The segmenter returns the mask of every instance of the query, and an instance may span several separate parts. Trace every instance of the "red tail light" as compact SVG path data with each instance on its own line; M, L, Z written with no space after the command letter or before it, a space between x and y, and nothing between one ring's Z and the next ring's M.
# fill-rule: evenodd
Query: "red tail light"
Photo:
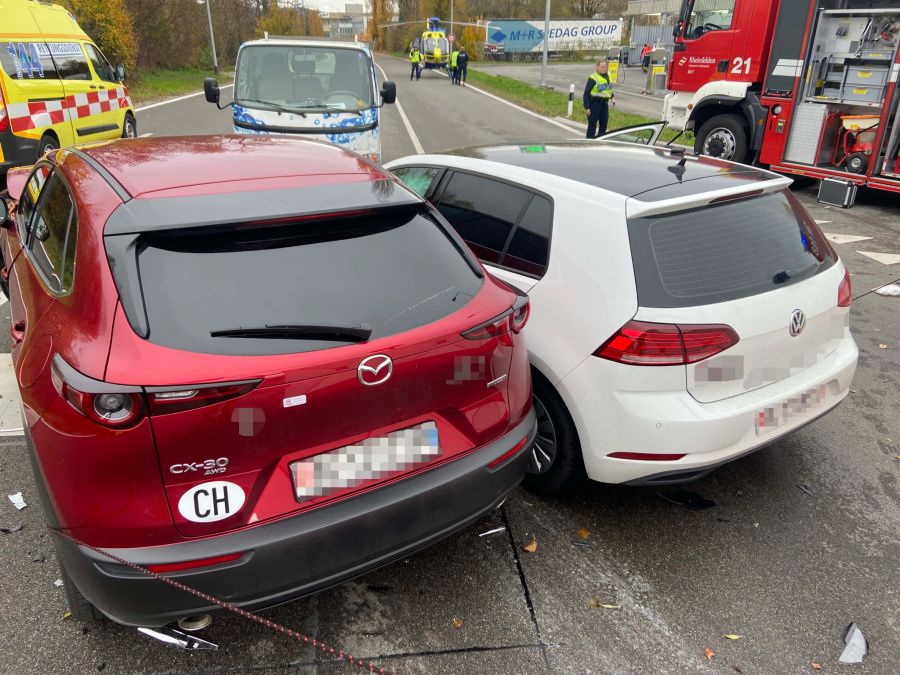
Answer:
M851 306L852 296L851 280L849 270L845 268L845 273L838 290L838 307L847 307Z
M699 362L731 347L738 343L739 337L731 327L724 325L663 324L635 321L630 321L592 354L609 360L632 365L684 365Z
M144 412L143 398L140 394L134 393L105 392L101 393L88 393L79 391L67 383L63 383L63 394L71 406L100 425L116 428L122 428L130 426L140 420Z
M3 96L2 87L0 87L0 132L5 131L9 125L9 118L5 104L5 101Z
M530 308L527 296L520 296L511 308L499 316L462 333L463 337L472 340L480 340L499 336L511 331L516 334L524 328L530 315Z
M175 389L155 388L147 388L147 394L150 415L158 415L184 411L217 403L241 396L251 391L259 384L260 380L255 380L219 385L199 385L195 387L183 387Z

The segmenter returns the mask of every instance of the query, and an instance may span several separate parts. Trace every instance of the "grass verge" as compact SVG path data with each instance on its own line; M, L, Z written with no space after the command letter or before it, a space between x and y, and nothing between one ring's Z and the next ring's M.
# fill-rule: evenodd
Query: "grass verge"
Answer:
M135 105L146 104L160 99L177 96L202 90L204 77L217 77L211 70L195 68L139 71L132 81L127 82L130 94ZM218 78L221 84L229 83L232 79L232 74L219 72Z
M468 81L483 89L540 114L551 117L565 115L567 109L568 93L545 89L508 77L481 72L470 67L468 74ZM612 131L618 128L658 121L638 114L621 111L615 107L610 107L608 130ZM574 104L572 120L587 125L587 119L581 104L580 96L576 91L577 99ZM666 129L661 136L661 140L667 141L675 137L677 132ZM684 144L692 144L692 136L686 133L677 142Z

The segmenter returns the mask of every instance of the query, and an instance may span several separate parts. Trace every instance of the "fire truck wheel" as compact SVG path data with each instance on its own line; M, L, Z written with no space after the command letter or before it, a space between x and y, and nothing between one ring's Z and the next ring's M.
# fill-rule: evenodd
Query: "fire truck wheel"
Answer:
M859 174L863 174L866 172L868 165L868 158L866 154L861 152L854 152L847 157L846 166L847 170L853 173Z
M747 151L747 133L742 120L739 116L732 114L720 114L712 117L701 125L695 140L695 153L738 162L745 162Z

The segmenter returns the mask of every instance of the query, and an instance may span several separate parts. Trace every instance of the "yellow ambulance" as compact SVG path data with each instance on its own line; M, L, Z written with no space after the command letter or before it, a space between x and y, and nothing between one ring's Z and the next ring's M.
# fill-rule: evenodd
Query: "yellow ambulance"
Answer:
M111 65L69 12L62 7L37 0L0 0L0 182L10 167L31 164L48 150L96 140L136 136L135 113L124 80L124 67Z

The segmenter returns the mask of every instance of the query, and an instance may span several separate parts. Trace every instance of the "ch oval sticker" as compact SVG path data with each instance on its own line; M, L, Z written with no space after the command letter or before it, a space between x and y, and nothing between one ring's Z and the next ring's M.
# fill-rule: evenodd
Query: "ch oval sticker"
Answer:
M182 495L178 503L179 513L187 520L198 523L207 523L222 520L231 516L240 511L245 501L245 494L243 489L237 484L227 481L211 481L194 486Z

